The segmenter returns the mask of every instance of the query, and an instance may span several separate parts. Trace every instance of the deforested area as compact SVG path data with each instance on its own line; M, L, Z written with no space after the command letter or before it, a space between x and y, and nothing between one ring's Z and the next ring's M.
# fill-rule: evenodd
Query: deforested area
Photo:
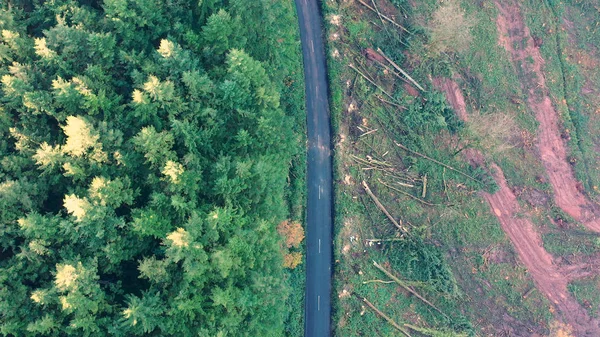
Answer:
M600 334L597 299L600 250L598 190L598 120L597 39L600 2L594 1L482 1L342 0L324 2L336 141L336 296L334 324L336 336L596 336Z

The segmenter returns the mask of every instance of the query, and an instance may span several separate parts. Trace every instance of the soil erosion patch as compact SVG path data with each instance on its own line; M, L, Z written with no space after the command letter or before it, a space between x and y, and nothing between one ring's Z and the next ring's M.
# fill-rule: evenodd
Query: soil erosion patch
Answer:
M600 331L596 322L591 320L586 311L569 293L567 287L568 279L559 270L552 257L543 247L541 238L535 230L532 221L525 216L519 216L521 210L515 195L509 187L502 171L495 163L491 163L489 166L499 189L495 194L483 193L484 197L514 246L521 261L526 267L539 290L553 303L565 320L570 325L578 332L578 336L600 336ZM434 86L443 91L457 114L463 121L467 122L468 118L465 101L460 89L455 82L447 79L434 79ZM485 165L485 158L480 152L474 149L469 149L463 152L467 159L476 165L481 166Z
M560 208L576 220L581 222L589 229L596 232L600 232L600 213L595 205L577 188L578 184L573 171L567 159L567 148L561 136L559 124L559 116L551 100L542 69L544 62L539 49L524 22L519 6L506 4L505 2L496 2L500 14L496 20L499 37L499 44L505 48L510 55L519 75L522 88L527 94L529 107L534 113L539 123L538 138L537 142L541 158L553 189L555 202Z

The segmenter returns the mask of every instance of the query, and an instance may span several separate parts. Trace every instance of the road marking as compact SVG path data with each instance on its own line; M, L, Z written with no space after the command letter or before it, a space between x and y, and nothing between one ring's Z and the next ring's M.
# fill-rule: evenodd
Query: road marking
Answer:
M319 201L321 198L321 185L319 185L318 196Z
M320 311L320 296L318 296L318 311Z
M310 44L311 52L314 53L314 41L312 40L311 39Z
M319 239L318 243L319 242L318 248L320 254L321 252L321 239Z

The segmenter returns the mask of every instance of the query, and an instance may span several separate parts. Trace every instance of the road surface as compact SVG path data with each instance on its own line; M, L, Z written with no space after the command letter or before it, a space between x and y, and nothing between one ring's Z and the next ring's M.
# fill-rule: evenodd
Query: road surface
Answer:
M306 240L307 245L306 260L305 326L305 337L331 337L331 316L332 238L333 208L330 118L328 101L327 76L319 4L317 0L296 0L304 64L308 140L307 159L308 163L307 172L308 194L307 203Z

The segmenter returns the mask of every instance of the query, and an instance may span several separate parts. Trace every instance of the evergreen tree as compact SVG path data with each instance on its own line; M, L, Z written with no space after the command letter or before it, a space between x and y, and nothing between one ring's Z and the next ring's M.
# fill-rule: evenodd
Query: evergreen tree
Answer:
M288 287L284 277L281 241L275 227L288 215L283 196L290 162L295 151L301 99L295 101L284 96L291 89L283 83L289 74L301 71L299 63L290 64L288 56L297 53L293 39L296 22L279 0L244 1L140 0L21 0L1 4L0 21L0 336L282 336Z

